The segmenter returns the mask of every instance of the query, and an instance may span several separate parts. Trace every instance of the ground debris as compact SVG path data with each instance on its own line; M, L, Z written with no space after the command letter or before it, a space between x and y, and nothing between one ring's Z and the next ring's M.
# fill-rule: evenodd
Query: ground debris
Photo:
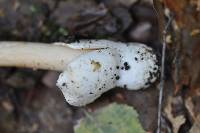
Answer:
M195 122L190 130L190 132L188 133L199 133L200 129L200 115L198 115Z
M182 101L183 99L179 96L177 97L169 97L167 101L167 104L164 109L165 115L171 123L172 125L172 129L174 133L179 133L177 132L181 129L180 128L186 121L185 115L183 111L184 110L183 107L183 101Z

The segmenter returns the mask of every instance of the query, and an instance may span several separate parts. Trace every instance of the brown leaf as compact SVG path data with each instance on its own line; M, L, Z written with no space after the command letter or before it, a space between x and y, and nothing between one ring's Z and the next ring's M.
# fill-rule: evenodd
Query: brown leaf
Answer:
M200 129L200 116L199 114L194 124L190 130L190 132L188 133L199 133Z
M183 15L184 16L183 8L184 9L186 5L186 0L182 0L180 3L180 0L164 0L165 5L173 12L175 13L175 18L179 25L183 25L183 17L184 19Z
M194 0L181 0L181 3L180 0L164 0L164 3L167 8L174 14L176 22L180 28L186 28L191 30L197 28L198 28L200 19L200 12L197 10L200 5L200 1ZM195 7L192 1L197 1L195 2L196 8Z
M200 59L199 61L200 57L200 45L196 45L193 50L192 59L191 71L191 75L189 76L193 77L191 79L191 87L193 90L198 89L200 89Z
M173 132L176 133L178 133L179 129L180 128L182 124L184 124L186 120L185 116L181 113L178 112L181 110L178 106L180 106L181 107L183 103L182 104L182 100L181 97L177 96L179 97L169 97L167 103L167 104L164 109L164 111L167 117L172 124L173 128Z
M192 118L193 121L194 119L194 122L199 114L200 116L200 101L199 103L200 99L200 95L198 92L197 94L189 97L185 100L185 105L189 113Z

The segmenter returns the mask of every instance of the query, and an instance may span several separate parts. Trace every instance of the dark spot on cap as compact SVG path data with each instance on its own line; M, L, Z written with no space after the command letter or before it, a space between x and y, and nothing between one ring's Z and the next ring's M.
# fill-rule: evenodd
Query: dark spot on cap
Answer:
M153 77L153 73L151 72L149 72L150 77L152 80Z
M89 94L95 94L91 92L90 92Z
M116 66L116 69L119 69L119 66Z
M67 83L62 83L62 86L65 86L66 84Z
M71 80L72 83L75 83L73 82L75 81Z
M98 89L101 90L101 88Z
M138 59L136 56L135 58L136 62Z
M148 86L151 84L148 82L146 82L145 85Z
M129 64L127 63L129 62L125 62L124 64L125 70L129 70L130 68Z
M159 75L159 71L155 72L153 72L154 77L158 77Z
M125 69L123 68L125 67L121 67L121 70Z
M124 66L127 66L129 64L126 62L125 61Z
M147 78L147 82L144 84L149 86L151 84L151 80L154 78L154 73L150 72L149 73L149 77Z
M125 70L129 70L130 68L130 66L126 66L125 69Z
M116 76L116 80L119 80L120 78L120 76Z

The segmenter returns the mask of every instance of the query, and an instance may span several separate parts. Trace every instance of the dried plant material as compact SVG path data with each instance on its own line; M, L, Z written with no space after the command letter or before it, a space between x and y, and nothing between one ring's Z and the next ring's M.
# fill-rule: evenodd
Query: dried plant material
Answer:
M184 9L186 5L186 1L184 0L181 2L178 0L164 0L164 2L167 8L168 7L171 11L176 13L175 19L176 19L179 25L184 25L182 24L186 22L183 21L184 16L183 18L184 14L183 9Z
M200 90L200 66L199 68L200 64L200 59L199 61L200 57L200 42L196 43L196 47L195 45L192 51L192 53L191 64L189 64L187 65L191 68L190 77L191 77L191 81L190 86L191 86L191 90L195 92L194 93L192 92L190 93L196 94L196 91L197 89Z
M200 105L199 101L200 99L200 95L199 90L194 91L196 92L196 94L190 95L185 101L185 105L191 117L191 119L195 121L197 117L200 113Z
M166 38L166 42L169 43L167 44L172 43L172 36L171 35L167 35Z
M190 34L191 36L195 36L199 34L200 33L200 29L195 29L191 31Z
M94 62L96 61L92 60L91 63L93 66L93 72L94 72L100 69L101 68L101 64L98 62Z
M12 101L7 100L3 100L5 101L1 101L3 102L1 103L3 107L6 111L11 112L15 109L14 108L11 102Z
M190 133L199 133L200 129L200 115L198 115L195 122L189 132Z
M199 12L200 8L200 0L190 0L190 3L196 6L196 8Z
M198 7L199 0L182 0L180 4L180 0L164 0L163 3L164 1L165 8L169 9L171 13L175 16L175 18L173 22L173 26L172 30L173 34L173 46L175 49L174 53L175 55L174 61L173 72L172 73L175 85L175 90L174 92L175 94L181 90L184 85L188 86L192 88L191 90L200 88L199 81L200 74L199 65L199 53L198 55L200 49L198 48L199 44L200 41L198 36L199 36L200 31L199 29L200 25L199 20L200 12L194 7Z
M178 98L169 97L167 102L167 106L166 104L164 111L167 117L172 124L173 128L173 132L176 133L178 133L180 126L185 123L186 119L184 115L180 114L181 115L174 115L173 113L173 109L174 111L173 106L174 102L177 103L175 102L179 102L180 99ZM179 101L176 101L177 100Z
M189 113L194 120L196 117L194 113L194 105L192 101L192 98L190 97L186 99L185 104L186 107L189 112Z

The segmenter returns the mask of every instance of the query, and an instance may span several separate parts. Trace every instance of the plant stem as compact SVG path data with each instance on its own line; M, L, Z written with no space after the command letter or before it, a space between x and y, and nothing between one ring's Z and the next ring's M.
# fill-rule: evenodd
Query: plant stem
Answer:
M71 61L78 56L87 52L86 50L76 50L69 48L65 46L52 45L43 43L20 42L19 42L0 42L0 66L3 67L23 67L37 69L56 70L60 71L64 70L67 64Z

